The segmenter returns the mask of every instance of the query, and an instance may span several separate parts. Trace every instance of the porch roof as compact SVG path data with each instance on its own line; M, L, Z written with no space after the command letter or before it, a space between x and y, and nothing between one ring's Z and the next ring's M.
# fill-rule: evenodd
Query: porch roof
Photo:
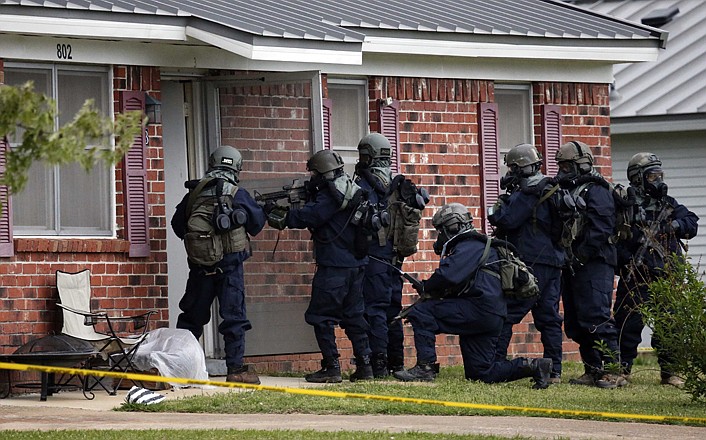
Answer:
M99 0L0 0L0 33L62 36L114 40L126 40L214 46L252 60L310 62L340 64L361 64L363 53L411 55L436 55L457 57L522 58L597 61L611 63L655 60L659 49L666 44L667 34L658 29L608 16L556 0L365 0Z

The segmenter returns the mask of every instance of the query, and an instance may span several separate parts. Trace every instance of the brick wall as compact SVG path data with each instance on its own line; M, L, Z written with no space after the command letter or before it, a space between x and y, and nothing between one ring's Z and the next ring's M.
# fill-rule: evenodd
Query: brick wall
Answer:
M221 144L234 146L241 152L244 162L240 177L242 186L254 196L254 191L267 192L279 190L295 176L307 176L306 163L311 154L313 143L311 139L311 85L305 82L232 86L219 89L219 97L221 116ZM308 302L314 270L313 255L309 232L305 230L285 230L280 232L266 225L263 231L251 240L253 255L244 264L247 304L263 302ZM255 364L259 371L303 371L317 369L320 357L317 353L293 356L261 356L246 360Z
M33 339L61 331L62 319L57 307L58 296L55 286L55 272L59 270L73 272L89 268L92 273L92 307L117 313L156 309L160 311L151 327L166 326L168 322L167 309L166 223L164 203L163 156L160 126L151 126L149 134L148 163L150 234L152 253L147 259L130 259L127 255L129 244L123 237L122 169L120 165L116 166L116 202L118 233L117 239L32 238L14 238L15 254L12 258L3 258L0 265L0 353L11 353L19 346ZM154 68L130 68L119 66L114 68L116 112L119 90L148 90L159 100L159 70Z
M0 352L8 353L29 340L60 329L61 319L55 305L54 271L75 271L89 267L92 271L94 306L112 310L156 308L160 310L157 326L167 326L166 210L164 203L164 161L160 126L149 125L148 130L148 202L152 256L148 259L128 259L123 223L122 172L120 165L116 167L116 202L118 229L118 239L15 239L16 255L0 264ZM451 202L459 202L470 207L480 228L480 165L477 116L478 102L494 102L494 87L492 81L383 77L369 79L370 129L376 131L377 99L390 97L400 101L400 130L401 170L430 191L431 199L423 220L419 252L405 262L405 270L425 277L433 271L439 261L432 249L431 216L436 208ZM245 187L261 189L268 182L273 191L285 175L306 174L305 165L312 148L310 119L311 91L304 83L282 85L250 85L225 88L221 92L223 143L235 146L244 155L245 165L241 178ZM248 301L308 301L314 268L308 231L293 230L277 231L267 226L252 242L253 256L245 265ZM542 103L562 106L564 140L581 139L593 147L598 167L605 174L610 172L608 86L591 84L537 83L532 86L536 116ZM144 90L160 101L159 69L117 66L113 69L116 109L120 90ZM250 359L260 370L297 371L318 368L318 355L264 356ZM537 355L541 353L539 337L529 317L517 327L510 351L511 355ZM439 361L443 364L461 364L456 336L440 335L437 339ZM353 357L343 332L338 331L342 359ZM415 359L410 327L406 326L408 364ZM416 297L416 293L406 285L404 302L411 303ZM575 356L575 345L568 342L565 346L567 357ZM272 252L278 239L277 252Z
M432 250L431 218L436 208L450 202L458 202L470 207L474 215L476 226L480 228L480 163L477 115L478 102L494 102L494 85L492 81L383 77L369 79L369 109L370 131L377 131L377 99L390 97L400 102L400 140L401 172L411 177L429 190L431 199L423 219L419 252L405 261L404 270L427 277L437 265L438 259ZM244 182L249 178L260 179L268 173L301 171L310 151L310 144L297 142L282 135L278 121L267 121L262 135L257 135L260 125L251 132L244 126L257 124L253 121L247 122L248 112L269 117L274 114L299 115L299 106L290 102L289 110L267 110L272 104L283 100L272 100L273 96L285 97L287 93L273 89L237 88L232 99L228 97L228 118L224 118L224 138L226 131L236 146L246 147L246 161L252 158L252 171L246 169L243 174ZM285 231L281 233L277 254L271 254L277 232L267 227L253 242L255 254L246 265L248 298L269 296L269 301L308 298L313 267L307 233L299 231ZM602 172L609 172L609 146L608 85L544 83L533 84L535 114L539 116L539 105L556 104L562 107L564 141L579 139L594 147L597 163ZM530 315L516 327L509 355L541 356L543 349ZM250 358L263 371L271 369L290 371L316 368L318 356L297 355ZM440 334L437 338L437 354L441 365L458 364L462 362L456 336ZM352 357L350 346L342 330L336 332L343 360ZM407 363L413 362L415 354L413 347L411 326L405 325ZM564 346L566 359L578 359L577 346L567 339ZM406 285L404 304L409 304L416 299L416 292ZM290 121L289 129L304 131L305 127ZM537 144L542 121L536 120ZM275 274L261 273L262 263ZM285 163L294 159L294 168ZM327 96L325 76L323 96ZM247 104L251 109L236 108Z

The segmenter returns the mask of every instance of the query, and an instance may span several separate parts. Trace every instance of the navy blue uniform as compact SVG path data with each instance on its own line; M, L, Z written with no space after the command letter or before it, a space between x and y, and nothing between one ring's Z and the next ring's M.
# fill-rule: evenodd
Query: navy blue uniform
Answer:
M614 363L619 360L614 355L618 353L617 331L614 320L611 315L611 307L617 258L615 246L611 242L611 237L614 233L616 217L613 196L606 182L599 180L591 183L580 193L586 204L586 208L582 215L584 225L578 237L573 241L571 250L574 258L569 268L563 272L562 296L565 316L565 331L567 336L577 342L586 372L596 377L603 375L603 363ZM608 350L598 350L595 345L600 342L604 343ZM570 190L574 193L581 189L580 185Z
M339 211L340 203L327 187L317 192L314 198L299 209L291 209L287 215L286 226L290 228L301 229L307 228L311 231L314 244L314 253L317 266L312 285L312 291L310 303L305 315L306 322L314 327L315 337L324 358L339 358L335 337L335 325L340 324L350 341L356 358L366 357L371 354L367 334L369 327L364 318L364 305L362 291L363 277L368 258L356 258L353 252L355 236L355 227L348 222L351 215L351 207Z
M636 265L633 258L641 246L644 238L643 228L649 228L664 205L638 195L636 213L643 211L643 215L634 216L631 225L632 238L627 240L618 242L618 251L620 274L614 311L617 326L620 330L620 342L621 362L626 373L630 373L633 362L637 355L637 348L641 341L641 336L644 325L639 306L650 298L649 284L659 277L659 271L664 268L665 262L658 252L651 251L645 252L642 262L645 265ZM673 197L665 196L662 201L674 210L661 226L657 238L667 253L683 255L679 239L690 239L698 233L698 216L676 201ZM671 375L665 368L672 358L667 347L662 347L657 339L653 337L652 346L656 349L663 376ZM679 226L675 229L670 224L675 220ZM631 270L637 271L631 274Z
M423 281L425 292L433 296L444 295L444 291L457 289L475 274L475 283L470 291L459 297L432 298L418 303L406 318L411 322L414 332L414 340L417 353L417 364L431 364L436 362L435 335L442 333L459 335L460 347L464 364L465 377L470 380L478 380L489 383L510 381L530 376L527 369L527 358L518 358L511 360L495 360L495 348L507 311L499 279L491 274L479 270L480 260L485 248L485 242L468 236L456 242L446 255L440 261L439 266L428 280ZM491 248L486 265L489 269L498 271L497 252Z
M500 204L489 218L490 223L498 228L499 236L507 240L516 247L519 256L531 269L537 279L540 295L538 299L521 299L511 298L507 299L508 313L496 347L496 358L505 360L512 335L512 327L523 319L531 309L535 327L540 331L544 352L543 357L552 359L554 377L559 377L561 372L563 332L562 327L562 318L559 312L559 303L561 287L561 268L564 264L565 254L561 246L552 240L552 230L558 227L552 223L559 221L552 211L552 206L549 200L538 203L543 194L539 191L525 191L517 190L511 194L505 203Z
M387 349L388 365L390 369L401 369L404 365L404 328L401 320L392 321L402 310L402 292L404 283L401 276L396 276L391 279L392 285L391 289L390 304L386 310L386 314L388 325L388 342ZM401 270L403 259L399 258L396 263Z
M250 249L242 251L226 254L220 262L211 267L205 267L189 262L189 273L185 293L178 305L182 311L177 320L177 328L189 330L198 340L203 332L203 327L211 320L211 305L216 297L219 301L219 311L222 321L218 328L225 340L225 357L227 368L234 369L243 366L245 332L253 327L246 315L243 262L250 256ZM266 219L262 209L245 189L239 188L234 197L234 204L247 211L247 221L244 226L247 233L252 236L258 234L264 226ZM188 198L188 193L177 207L172 223L176 233L181 239L186 223L186 206Z
M369 259L365 272L363 284L363 294L365 306L365 317L370 326L369 339L370 347L374 356L381 354L387 355L388 339L388 309L390 305L393 287L395 278L400 278L399 274L390 266L374 259ZM393 250L392 242L384 237L384 229L381 229L383 245L380 245L380 239L377 232L373 234L368 253L372 256L392 264ZM382 209L386 208L385 188L378 185L377 191L365 177L361 177L355 180L359 187L368 194L368 201L372 204L379 204ZM369 172L369 178L376 179Z

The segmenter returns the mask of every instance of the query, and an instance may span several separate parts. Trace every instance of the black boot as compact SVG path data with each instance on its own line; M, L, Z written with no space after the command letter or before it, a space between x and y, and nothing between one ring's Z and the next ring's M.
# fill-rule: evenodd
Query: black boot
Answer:
M305 381L313 383L338 383L342 382L340 366L339 362L337 358L324 358L321 363L322 368L314 373L308 374L305 377Z
M388 368L389 373L391 374L395 372L404 371L404 359L401 357L389 357L387 362Z
M373 372L373 368L371 364L369 356L363 356L365 357L355 358L356 368L355 372L351 374L349 378L351 382L354 382L364 380L372 380L374 377Z
M528 367L531 373L535 383L532 389L544 389L548 388L553 363L551 359L547 358L537 358L535 359L528 360Z
M387 354L383 353L374 353L372 360L372 366L373 374L374 378L384 378L389 375Z
M408 381L432 381L435 379L436 375L434 363L419 363L409 370L398 371L393 373L393 376L399 380L407 382Z

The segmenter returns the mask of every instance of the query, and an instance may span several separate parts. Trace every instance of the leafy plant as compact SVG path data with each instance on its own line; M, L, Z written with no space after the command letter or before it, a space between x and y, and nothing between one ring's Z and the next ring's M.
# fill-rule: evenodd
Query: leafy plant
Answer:
M597 340L595 343L594 348L599 351L604 359L609 359L615 360L619 359L619 353L615 350L610 349L606 341L602 340ZM604 371L610 374L619 375L621 372L621 366L619 362L615 361L604 361L603 366Z
M111 165L119 162L132 145L135 137L141 135L142 112L134 111L117 114L114 121L101 115L90 100L86 101L72 121L56 129L55 122L58 111L55 100L33 91L33 82L28 82L18 87L4 85L0 87L0 138L16 139L19 135L21 142L6 152L5 174L0 178L0 185L6 185L10 193L22 192L27 182L29 169L35 161L40 161L48 165L61 165L76 161L88 172L99 159ZM115 136L115 148L111 148L110 142L111 136Z
M671 361L669 368L685 380L685 390L692 395L693 400L706 400L706 287L697 269L692 266L686 258L673 255L667 258L663 276L650 283L650 300L641 305L640 309L646 324L652 328L654 337L659 338L661 346L669 350Z

